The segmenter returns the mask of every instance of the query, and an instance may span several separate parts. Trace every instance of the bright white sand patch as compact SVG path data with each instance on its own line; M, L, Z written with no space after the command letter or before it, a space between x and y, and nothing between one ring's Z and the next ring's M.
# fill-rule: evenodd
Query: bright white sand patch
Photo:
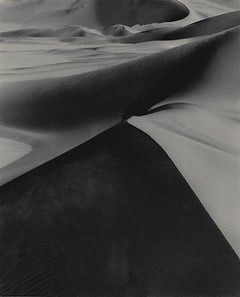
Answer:
M29 144L24 143L6 138L0 138L0 168L2 168L8 165L21 158L30 152L31 152L32 148Z

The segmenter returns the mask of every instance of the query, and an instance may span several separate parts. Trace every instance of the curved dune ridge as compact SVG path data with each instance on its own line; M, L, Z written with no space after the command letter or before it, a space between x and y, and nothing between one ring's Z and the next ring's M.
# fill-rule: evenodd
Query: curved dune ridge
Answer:
M4 130L9 129L16 130L17 134L29 134L36 144L30 155L1 170L1 184L6 182L23 173L84 142L117 123L123 118L128 118L132 115L140 115L146 113L150 107L164 100L175 93L189 87L199 80L208 62L215 54L218 45L208 46L210 37L201 37L201 39L188 40L186 45L175 47L166 51L162 51L156 54L111 67L78 75L59 78L41 79L3 84L1 88L0 113L0 124ZM238 13L231 13L217 17L216 28L228 29L230 24L237 25ZM200 25L202 30L209 30L209 21L196 24L196 30ZM217 40L224 40L224 35L215 35ZM49 145L55 149L49 151Z
M117 39L112 41L118 42L135 43L157 40L174 40L178 39L191 38L201 36L209 35L217 33L239 25L240 23L240 11L234 11L236 12L231 12L217 16L205 19L192 24L187 25L179 28L175 27L174 28L170 27L149 30L145 32L134 33L129 36Z
M6 125L31 129L59 129L85 122L89 119L100 119L112 114L128 114L129 106L136 102L136 110L146 110L152 105L169 96L177 90L185 88L187 84L192 84L199 76L204 66L202 59L210 60L214 52L214 47L206 47L207 39L187 44L187 45L154 55L93 72L63 78L40 80L8 84L2 87L0 106L0 121ZM234 27L240 24L239 13L237 12L216 17L216 22L206 21L200 22L195 25L195 36L205 30L209 34L220 30L229 29L230 25ZM216 24L216 28L209 29L209 22ZM173 87L171 81L175 82ZM198 68L198 72L193 70Z
M188 15L189 11L185 5L178 1L174 0L140 0L124 1L118 0L114 1L110 0L96 0L96 14L101 24L105 26L109 26L120 23L121 24L132 26L136 24L143 24L164 22L175 21L184 18Z
M0 36L0 64L4 66L0 74L0 296L135 297L166 296L183 297L236 297L240 295L239 193L240 144L239 139L239 68L240 14L235 0L181 0L63 0L1 0L0 6L1 29Z
M65 24L75 24L84 25L92 27L104 27L114 25L119 23L131 26L135 24L144 24L158 22L175 21L184 18L188 15L189 11L185 5L176 0L129 0L125 1L119 0L70 0L58 2L58 0L44 1L32 1L28 1L12 2L12 5L5 2L1 3L3 12L1 16L4 20L15 22L29 23L33 22L38 23L44 21L48 23Z
M204 42L198 41L157 54L97 71L65 78L50 79L7 84L8 85L2 87L2 94L0 104L1 123L5 125L39 130L62 129L76 125L83 124L91 120L124 115L126 117L130 110L144 112L154 104L175 93L176 91L194 83L199 77L204 69L205 63L202 63L203 60L210 60L214 52L214 47L208 47L208 38ZM193 71L197 66L198 72L193 77ZM175 84L173 88L172 84L173 80ZM139 83L144 81L144 85Z
M209 44L218 51L213 55L209 64L204 70L202 78L198 79L195 84L161 103L148 115L131 119L130 123L147 133L164 149L175 163L211 216L237 253L240 257L239 218L240 203L239 199L240 189L238 183L240 176L239 172L240 160L239 124L240 116L239 99L240 89L239 85L240 77L240 62L239 58L240 44L240 32L239 28L222 34ZM192 159L190 167L188 158Z
M149 30L137 33L132 31L130 27L120 24L116 24L105 28L101 31L106 35L115 36L126 36L128 37L116 39L111 41L117 42L136 43L157 40L171 40L189 38L200 36L209 35L220 32L239 25L240 23L240 11L236 11L202 20L195 23L178 28L174 27L175 28L169 27ZM76 37L94 35L101 35L100 31L77 25L57 29L43 28L44 29L35 28L22 29L0 32L0 37L4 38L41 37Z

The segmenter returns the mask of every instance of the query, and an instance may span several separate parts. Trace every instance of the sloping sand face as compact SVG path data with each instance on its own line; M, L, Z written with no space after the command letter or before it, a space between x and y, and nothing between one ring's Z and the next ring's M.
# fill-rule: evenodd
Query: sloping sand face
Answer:
M26 155L31 152L32 149L31 146L25 143L6 138L1 138L0 136L0 169L12 163Z
M183 5L176 1L160 1L22 0L17 1L1 0L0 17L6 21L0 35L1 54L0 113L1 149L0 188L0 295L16 295L112 297L148 297L152 296L209 297L239 296L240 263L237 254L239 250L239 158L240 154L239 133L239 39L234 28L240 24L238 12L225 14L233 9L233 5L226 7L226 1L182 0ZM136 26L114 25L105 29L106 34L126 37L116 38L102 35L102 28L115 23L124 23ZM129 119L129 123L122 123L114 128L123 119ZM166 23L148 23L162 20Z
M175 21L184 18L188 15L189 11L187 7L176 0L129 0L125 1L119 0L83 0L73 1L69 0L65 1L52 0L50 1L41 1L35 2L31 1L6 3L7 2L0 3L4 12L1 16L4 21L16 23L34 23L39 25L52 24L64 26L64 25L75 24L84 25L95 28L114 25L119 23L127 25L144 24L162 22Z
M108 0L97 0L95 6L96 11L96 15L100 22L104 26L110 26L116 24L122 24L132 26L136 24L141 24L156 23L174 21L184 18L188 15L189 12L186 6L179 2L174 0L133 0L128 1L114 0L116 1Z
M240 248L239 227L240 223L239 216L240 203L239 199L240 191L239 181L240 177L240 154L239 127L239 96L240 92L239 83L240 79L239 46L239 28L209 39L207 46L218 50L208 63L205 58L206 68L195 84L161 103L157 109L150 114L142 117L133 117L129 122L147 133L167 152L196 194L211 216L237 253L240 257Z
M139 297L160 296L215 297L238 296L240 271L239 212L240 145L239 140L239 41L237 33L240 23L239 12L230 12L235 5L227 7L226 2L197 0L170 1L65 0L13 1L5 0L0 2L0 18L8 21L0 34L1 51L0 118L0 219L0 295L86 296L95 297ZM123 37L116 38L105 36L101 33ZM115 127L123 119L130 120Z
M215 297L238 296L240 268L239 259L205 210L181 174L167 154L145 133L126 123L122 123L85 144L5 185L0 188L0 295L18 296L99 297L147 297L151 296L198 297Z
M112 40L116 42L133 43L139 43L154 40L175 40L205 36L214 34L238 26L240 23L240 11L235 12L231 12L213 17L207 18L202 20L185 26L179 27L167 27L140 32L135 34L128 34L129 36L124 37Z
M209 21L194 24L195 40L199 40L199 46L192 50L192 46L177 48L176 46L186 43L192 44L193 38L154 43L152 42L135 45L110 44L108 40L101 39L96 41L93 37L82 37L75 43L65 44L58 40L44 38L41 44L41 38L22 39L11 46L12 39L7 41L5 51L11 50L8 59L11 61L9 74L2 76L9 82L1 85L0 113L1 113L0 121L4 129L14 129L21 134L29 133L35 145L29 161L13 163L11 170L9 166L1 171L1 184L6 182L84 142L120 121L123 114L125 118L132 115L145 113L151 106L171 95L179 89L183 89L199 77L205 64L200 62L205 58L210 59L216 53L214 48L204 50L205 39L199 39L199 27L201 32L209 30ZM231 13L218 18L213 22L214 32L219 29L224 30L236 25L238 20L238 13ZM159 52L158 54L140 59L135 59L124 64L95 71L89 71L93 69L104 68L105 63L117 63L154 52ZM89 38L93 38L92 44L82 44L85 39L89 42ZM16 61L20 61L19 67L14 69L11 65L16 63ZM17 76L20 81L26 77L29 81L15 82ZM171 51L164 51L171 47L176 48ZM78 73L78 75L66 76L66 74ZM52 79L39 79L46 76ZM70 62L67 60L73 55ZM53 45L61 47L56 49ZM44 62L50 63L44 66ZM57 75L62 78L53 77ZM104 65L99 65L104 61ZM15 35L17 31L13 31ZM34 47L34 51L30 50ZM35 63L35 67L31 66Z

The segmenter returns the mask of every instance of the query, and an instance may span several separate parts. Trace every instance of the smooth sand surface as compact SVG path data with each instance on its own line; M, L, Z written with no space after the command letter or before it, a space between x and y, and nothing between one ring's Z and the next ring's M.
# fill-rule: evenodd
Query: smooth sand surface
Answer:
M201 60L207 64L201 76L194 85L171 97L154 109L151 114L145 116L132 118L129 122L149 134L168 154L175 163L215 222L240 257L240 244L239 231L240 219L239 215L240 203L239 199L240 191L239 181L240 177L240 153L239 126L239 96L240 92L239 83L240 78L239 45L239 30L237 29L222 34L208 41L207 47L217 48L217 52L210 62Z
M180 2L175 0L149 0L141 1L143 0L123 1L119 0L115 1L107 0L97 0L95 6L96 4L96 15L102 25L106 26L110 26L118 23L131 26L138 24L142 25L144 24L165 22L174 21L185 18L189 13L188 8Z
M125 37L113 40L113 41L117 42L132 43L137 43L149 41L154 40L169 40L182 39L202 36L214 34L234 27L240 25L240 11L235 11L202 20L179 28L175 27L168 27L157 29L149 30L145 32L141 32L134 34L129 34Z
M1 0L0 5L0 157L1 161L0 178L0 295L23 295L91 297L204 297L238 297L240 292L239 231L239 136L239 40L237 34L239 23L239 5L236 0L126 1L60 0L17 1ZM128 118L132 125L125 123L115 126Z
M2 184L86 141L119 122L122 117L126 118L134 114L142 114L153 105L192 82L193 72L198 77L201 72L201 56L205 53L210 60L215 50L209 51L204 49L205 39L201 37L160 42L150 42L138 45L111 44L109 40L91 31L90 36L81 38L77 41L67 43L51 37L26 37L41 34L49 34L48 28L39 32L38 29L23 29L19 31L5 31L4 35L7 42L3 41L3 68L1 89L0 108L1 133L9 135L13 140L29 138L34 150L22 159L17 161L2 169L0 173L0 183ZM223 30L236 25L238 21L238 13L230 13L218 17L212 21L203 21L194 26L196 34L215 27L209 34L219 30ZM50 30L51 34L64 34L77 35L83 27L75 26ZM22 34L22 39L16 40L8 35ZM107 68L103 66L115 63L120 65ZM198 38L200 43L197 47L193 44ZM176 47L185 43L190 45L187 47ZM150 55L141 59L136 59L146 55ZM150 57L153 52L160 52ZM126 60L134 60L123 64ZM9 60L9 66L4 62Z
M3 138L0 137L0 157L1 155L0 162L0 168L2 168L12 163L26 155L31 152L32 149L30 145L17 141L11 139Z
M239 41L237 33L240 22L237 1L201 1L197 0L167 1L55 1L5 1L0 1L0 160L0 295L21 295L111 297L151 297L160 296L215 297L238 296L240 291L239 236L239 158L240 154L239 131ZM126 118L133 126L127 123L111 128Z
M76 1L68 0L62 1L52 0L50 1L40 1L36 2L30 1L18 2L20 3L3 1L0 5L1 10L0 13L2 19L7 22L44 25L51 24L60 25L79 24L94 28L98 27L100 28L120 23L127 25L144 24L158 22L175 21L186 17L189 12L187 6L176 0L143 0L129 0L125 1L119 0L80 0Z

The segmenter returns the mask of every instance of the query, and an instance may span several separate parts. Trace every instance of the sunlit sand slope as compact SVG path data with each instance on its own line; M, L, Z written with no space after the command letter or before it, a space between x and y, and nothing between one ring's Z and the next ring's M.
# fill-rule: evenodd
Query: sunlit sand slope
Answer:
M239 28L209 39L207 47L216 51L210 61L203 59L201 63L205 63L205 68L197 81L190 87L185 89L169 98L157 108L152 110L150 115L132 118L130 122L147 133L163 147L175 163L211 216L232 245L236 252L240 255L239 216L240 203L239 199L240 191L239 181L240 177L240 153L239 126L239 97L240 91L239 82L240 78L239 43Z

